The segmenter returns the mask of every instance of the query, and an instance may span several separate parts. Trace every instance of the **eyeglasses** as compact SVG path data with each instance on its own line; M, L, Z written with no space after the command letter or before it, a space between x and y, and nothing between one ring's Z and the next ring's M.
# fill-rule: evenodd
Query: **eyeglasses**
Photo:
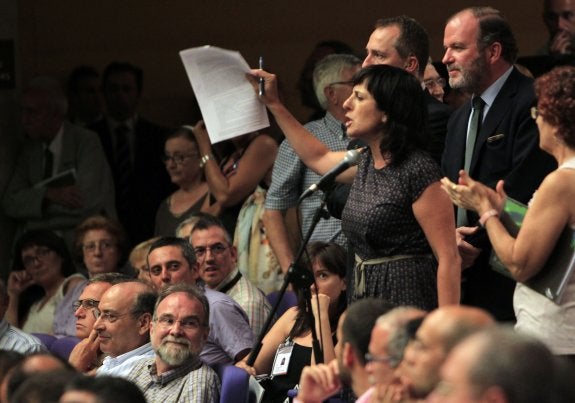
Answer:
M388 356L383 356L379 357L374 355L370 353L366 353L364 356L366 363L374 362L381 363L386 363L391 364L394 360L392 357Z
M206 325L202 324L198 318L194 317L185 318L181 320L177 320L173 317L169 315L163 315L158 318L154 319L159 325L159 326L165 329L169 329L173 327L177 323L179 323L181 328L185 330L195 330Z
M99 313L98 307L99 301L98 301L91 299L84 299L82 300L78 300L73 303L73 307L74 311L76 311L81 307L86 311L90 310L92 313L95 319L98 319Z
M352 86L354 85L353 81L337 81L339 82L334 82L329 84L328 86L339 85L343 85Z
M532 119L535 120L540 116L543 116L540 111L539 111L537 107L533 106L535 107L531 107L530 111Z
M194 248L194 251L198 259L205 257L206 252L209 250L214 256L218 256L222 255L229 246L227 246L221 243L216 243L216 244L206 247L198 247Z
M104 322L113 323L117 321L120 318L130 314L130 312L125 313L123 314L119 314L112 312L102 312L97 309L94 311L97 313L96 318Z
M87 243L82 245L82 248L84 252L92 253L95 252L99 245L100 250L103 251L107 251L111 249L116 246L116 244L110 241L103 240L105 241Z
M174 162L175 164L180 165L184 163L186 159L194 157L198 157L199 154L195 153L197 154L175 154L170 156L170 155L165 154L162 156L162 160L164 163L168 163L170 161Z
M36 250L36 254L34 255L25 256L22 258L22 262L24 267L27 268L31 267L36 261L40 261L44 259L52 252L54 252L50 249L45 247L38 247Z
M439 86L443 88L445 87L446 83L445 79L441 77L434 79L430 79L424 80L424 84L427 89L431 89L435 87L435 86Z

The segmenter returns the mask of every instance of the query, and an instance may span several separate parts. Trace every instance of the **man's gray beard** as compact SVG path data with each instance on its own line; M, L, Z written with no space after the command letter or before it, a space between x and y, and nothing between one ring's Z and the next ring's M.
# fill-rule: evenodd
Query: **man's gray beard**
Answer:
M162 342L156 351L157 355L166 363L171 366L180 366L186 361L196 356L190 349L189 341L187 339L179 338L173 338L168 341L172 341L184 343L188 343L188 346L178 345L172 343L168 344L165 343L166 339Z
M460 71L461 74L456 84L450 76L449 81L450 88L457 89L470 93L477 93L481 80L482 71L483 72L487 70L487 64L484 59L479 56L470 64L473 66L472 69L468 69L464 72Z

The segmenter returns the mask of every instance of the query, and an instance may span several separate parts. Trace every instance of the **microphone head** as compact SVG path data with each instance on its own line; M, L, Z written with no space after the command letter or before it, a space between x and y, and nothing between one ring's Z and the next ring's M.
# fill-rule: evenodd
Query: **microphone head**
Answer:
M364 153L367 149L367 147L356 148L358 149L348 150L345 155L344 159L349 165L350 166L354 166L359 164L360 158L362 153Z

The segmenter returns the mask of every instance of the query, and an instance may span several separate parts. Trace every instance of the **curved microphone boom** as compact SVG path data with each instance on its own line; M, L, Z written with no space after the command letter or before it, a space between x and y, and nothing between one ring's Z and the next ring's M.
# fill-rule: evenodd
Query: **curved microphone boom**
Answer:
M351 167L357 165L359 162L361 154L366 151L367 147L363 147L356 149L347 151L343 160L321 177L319 181L313 184L303 192L299 199L300 202L314 193L319 190L325 191L330 186L334 183L337 176Z

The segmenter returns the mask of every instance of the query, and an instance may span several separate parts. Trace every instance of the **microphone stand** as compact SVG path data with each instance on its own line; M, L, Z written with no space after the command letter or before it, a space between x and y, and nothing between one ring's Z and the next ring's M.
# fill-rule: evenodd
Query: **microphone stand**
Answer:
M316 226L321 218L328 219L331 215L324 209L328 192L327 190L322 197L320 206L315 212L310 226L305 237L302 241L298 249L294 260L289 267L279 292L279 297L272 308L254 345L247 360L247 364L252 367L262 347L262 342L272 322L287 288L290 283L302 290L306 304L306 317L311 331L312 339L312 346L316 363L323 363L323 352L317 334L315 326L315 318L312 310L310 286L315 283L313 272L301 267L301 261L307 245ZM301 204L302 198L298 201L297 208Z

